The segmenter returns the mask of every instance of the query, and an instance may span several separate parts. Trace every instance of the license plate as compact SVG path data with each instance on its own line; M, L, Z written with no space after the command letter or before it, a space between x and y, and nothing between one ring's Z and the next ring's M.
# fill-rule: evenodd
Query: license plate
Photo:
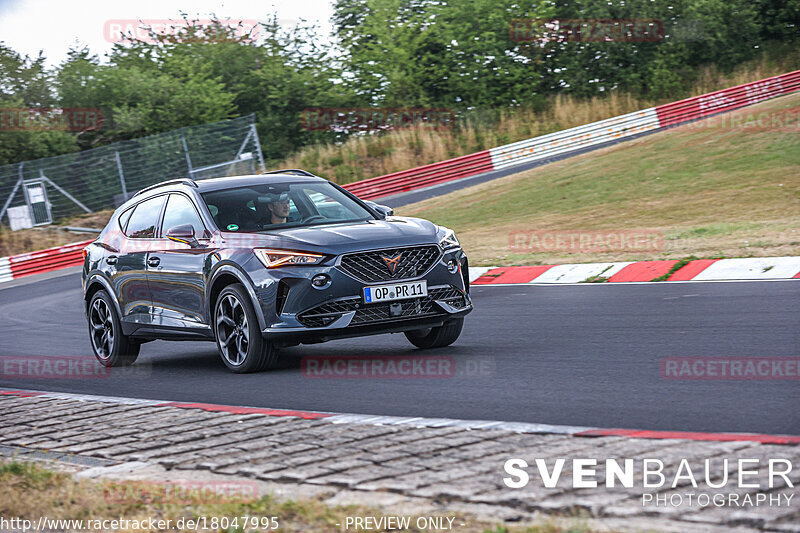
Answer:
M368 287L364 287L364 303L374 303L391 301L423 297L427 296L427 281L420 281L394 284Z

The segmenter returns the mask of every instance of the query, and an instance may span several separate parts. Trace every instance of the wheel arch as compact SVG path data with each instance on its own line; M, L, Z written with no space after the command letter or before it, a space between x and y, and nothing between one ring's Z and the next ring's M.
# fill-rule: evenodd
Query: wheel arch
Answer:
M212 274L208 286L206 305L209 319L213 323L214 307L218 296L226 286L235 283L243 285L250 299L258 319L259 327L262 332L266 327L266 322L263 314L263 310L253 288L253 284L249 277L237 267L230 263L226 263L217 267Z
M117 315L121 320L123 316L119 302L110 282L103 275L95 273L97 274L90 275L86 284L86 288L84 296L84 309L85 313L88 313L88 306L90 301L94 294L101 290L105 290L113 302Z

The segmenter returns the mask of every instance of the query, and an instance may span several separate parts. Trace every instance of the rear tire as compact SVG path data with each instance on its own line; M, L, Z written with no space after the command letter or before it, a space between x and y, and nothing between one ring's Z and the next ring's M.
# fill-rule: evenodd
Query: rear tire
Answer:
M257 317L249 296L242 284L231 284L223 289L215 302L214 323L214 332L219 352L223 362L234 373L245 373L256 372L275 367L278 361L278 352L274 345L262 337Z
M91 297L88 308L88 317L90 340L94 355L103 366L111 367L131 366L137 359L140 348L140 344L122 333L122 328L120 318L117 313L115 304L109 295L105 290L99 290Z
M414 346L424 349L448 346L457 340L463 328L464 318L458 318L450 321L439 327L404 332L405 336Z

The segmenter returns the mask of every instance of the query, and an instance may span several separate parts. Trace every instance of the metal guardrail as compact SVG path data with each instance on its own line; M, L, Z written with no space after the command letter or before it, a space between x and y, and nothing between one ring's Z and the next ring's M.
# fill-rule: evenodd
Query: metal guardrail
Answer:
M0 258L0 282L9 281L30 275L43 273L83 264L82 250L93 241L89 240L47 249Z

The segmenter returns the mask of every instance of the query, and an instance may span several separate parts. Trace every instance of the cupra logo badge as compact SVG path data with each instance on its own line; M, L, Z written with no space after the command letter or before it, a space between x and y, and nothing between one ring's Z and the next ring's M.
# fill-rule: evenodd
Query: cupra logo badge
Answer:
M390 259L389 257L381 256L381 257L385 262L389 270L390 274L394 274L397 268L400 259L402 258L403 254L401 253Z

